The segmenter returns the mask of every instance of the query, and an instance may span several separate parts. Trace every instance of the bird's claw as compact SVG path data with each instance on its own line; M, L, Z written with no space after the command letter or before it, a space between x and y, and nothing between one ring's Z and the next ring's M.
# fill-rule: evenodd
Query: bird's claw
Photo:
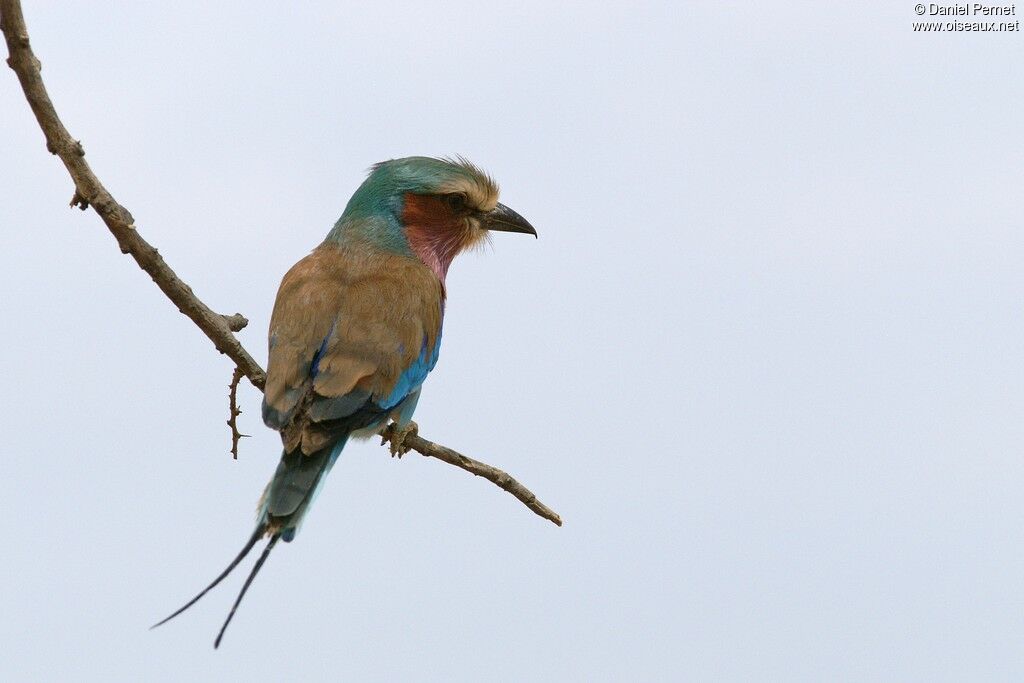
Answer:
M381 444L388 443L392 457L396 457L400 458L413 448L405 443L409 439L418 435L418 426L415 422L411 421L403 427L399 427L397 423L392 423L388 428L387 432L382 438Z

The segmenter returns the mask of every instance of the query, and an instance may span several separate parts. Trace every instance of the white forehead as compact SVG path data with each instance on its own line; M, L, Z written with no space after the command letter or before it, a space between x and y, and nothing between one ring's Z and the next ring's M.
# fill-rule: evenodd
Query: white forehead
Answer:
M467 203L481 211L489 211L495 208L498 202L499 194L499 188L496 182L481 169L463 158L449 162L459 168L462 172L444 181L439 190L445 193L463 193L467 198Z

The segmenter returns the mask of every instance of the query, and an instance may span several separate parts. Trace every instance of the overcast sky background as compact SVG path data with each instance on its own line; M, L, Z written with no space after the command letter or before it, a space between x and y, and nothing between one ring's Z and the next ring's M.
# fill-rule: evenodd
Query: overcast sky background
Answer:
M226 416L230 364L119 249L96 215L66 208L73 188L60 162L49 155L12 72L0 72L0 293L2 402L0 676L4 680L1020 680L1024 673L1024 354L1021 195L1024 178L1024 38L1019 34L914 34L912 1L870 3L508 3L255 3L25 2L31 38L57 109L101 178L178 273L216 310L250 317L241 340L262 363L270 309L282 274L321 240L372 162L415 154L464 154L496 175L505 201L537 226L540 240L497 234L489 251L458 259L450 275L444 349L417 410L421 434L510 471L565 518L557 529L487 482L416 454L394 461L374 442L347 448L296 543L278 548L248 595L218 652L210 645L244 577L240 572L168 626L146 630L217 575L250 534L256 501L279 456L279 438L260 424L257 391L243 391L241 458L231 461Z

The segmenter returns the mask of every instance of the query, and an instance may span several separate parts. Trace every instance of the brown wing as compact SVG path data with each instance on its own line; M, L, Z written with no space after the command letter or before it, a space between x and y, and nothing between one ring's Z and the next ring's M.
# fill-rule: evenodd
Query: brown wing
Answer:
M274 308L269 332L270 352L263 410L265 424L280 431L288 452L300 445L305 453L315 452L335 437L330 427L347 417L376 406L381 415L388 411L378 403L391 392L403 371L418 357L425 343L433 349L441 324L441 286L435 275L416 259L324 244L295 265L283 278Z

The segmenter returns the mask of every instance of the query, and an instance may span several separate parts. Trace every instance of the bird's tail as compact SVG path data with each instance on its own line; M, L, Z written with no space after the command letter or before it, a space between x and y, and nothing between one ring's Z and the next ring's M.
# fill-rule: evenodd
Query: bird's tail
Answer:
M184 612L230 574L251 551L263 536L268 536L269 540L247 578L218 634L214 644L217 648L242 599L273 548L280 539L289 542L294 539L310 506L347 440L345 435L332 445L310 455L303 455L299 449L291 453L284 453L273 477L267 486L261 500L256 527L243 548L222 573L197 595L179 609L151 627L156 628Z
M309 455L304 455L299 449L283 455L275 473L263 494L258 515L258 524L266 524L268 531L278 533L285 542L292 541L300 528L306 513L316 497L324 481L347 442L347 434L328 447Z

